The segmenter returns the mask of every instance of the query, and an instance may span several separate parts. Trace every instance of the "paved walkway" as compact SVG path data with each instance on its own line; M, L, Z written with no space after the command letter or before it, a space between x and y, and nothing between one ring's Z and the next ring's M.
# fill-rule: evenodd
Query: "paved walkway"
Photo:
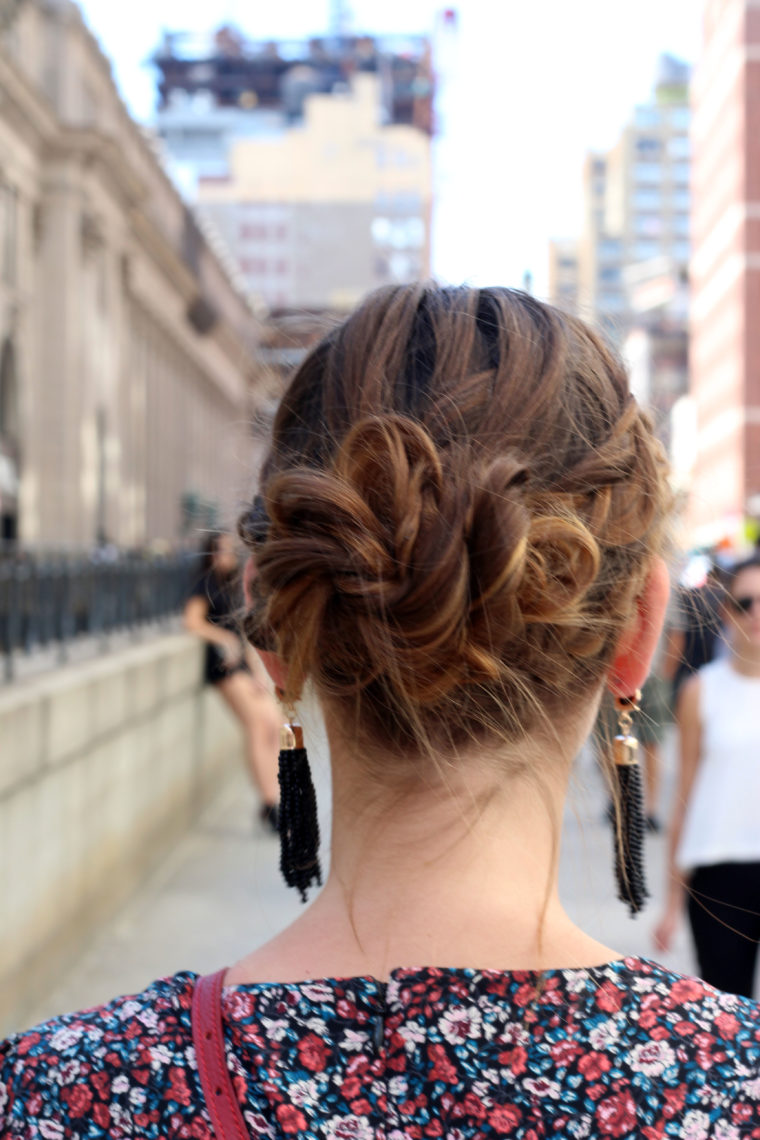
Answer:
M139 991L152 979L186 968L205 972L231 962L278 931L300 911L299 899L281 883L278 866L278 842L253 821L253 799L241 775L224 788L193 830L132 902L102 933L100 938L50 994L42 995L30 1023L62 1011L97 1004L119 993ZM647 910L634 921L616 898L612 869L610 828L603 820L605 793L591 757L583 756L578 762L564 830L560 888L568 911L583 928L621 953L653 956L651 934L665 883L665 838L648 838L648 878L653 897ZM322 810L327 804L328 768L325 743L318 730L305 725ZM671 954L659 959L676 970L689 972L695 969L685 929ZM665 749L664 801L673 785L673 740L667 739ZM322 819L323 836L329 835L328 818Z

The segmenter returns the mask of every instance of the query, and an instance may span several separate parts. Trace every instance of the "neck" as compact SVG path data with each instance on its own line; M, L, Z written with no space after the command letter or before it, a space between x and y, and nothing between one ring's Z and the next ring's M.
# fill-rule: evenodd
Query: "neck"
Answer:
M472 772L447 787L438 784L364 798L355 780L337 778L333 807L331 866L324 902L350 915L358 947L385 966L403 963L453 964L451 954L472 964L503 955L507 936L520 957L533 958L539 953L539 928L543 911L554 918L559 906L557 891L557 850L561 831L563 779L557 779L542 788L538 780L512 778L502 785L490 773Z
M437 778L404 790L379 790L358 770L351 751L328 726L333 774L333 815L329 880L312 905L280 936L238 966L227 980L296 980L312 977L371 975L385 978L393 967L431 965L495 969L539 969L600 964L617 955L578 930L566 915L557 896L557 864L567 777L577 741L571 740L568 751L521 747L519 756L504 756L502 769L475 762L450 770L449 787ZM530 775L505 776L519 761Z

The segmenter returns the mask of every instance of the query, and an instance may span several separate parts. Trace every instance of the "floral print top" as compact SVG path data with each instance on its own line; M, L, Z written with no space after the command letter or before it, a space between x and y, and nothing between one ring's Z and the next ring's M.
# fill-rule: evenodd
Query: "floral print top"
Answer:
M760 1138L760 1006L644 960L629 958L598 967L533 973L430 968L394 970L387 985L368 977L285 984L262 983L225 988L223 1006L228 1067L251 1137L334 1138L338 1140L402 1140L491 1138L683 1138L687 1140ZM0 1138L63 1140L68 1137L212 1140L211 1124L202 1099L192 1043L190 1013L195 974L182 972L98 1009L62 1016L0 1044Z

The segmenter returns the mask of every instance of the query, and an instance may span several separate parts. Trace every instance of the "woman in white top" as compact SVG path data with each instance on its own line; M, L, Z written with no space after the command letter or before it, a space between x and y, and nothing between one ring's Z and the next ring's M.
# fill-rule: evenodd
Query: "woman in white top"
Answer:
M676 714L680 731L680 781L670 839L671 860L667 909L654 935L659 949L667 950L680 915L686 886L689 918L702 977L719 988L752 997L760 927L760 645L760 557L737 564L728 580L725 604L729 653L705 666L683 685Z

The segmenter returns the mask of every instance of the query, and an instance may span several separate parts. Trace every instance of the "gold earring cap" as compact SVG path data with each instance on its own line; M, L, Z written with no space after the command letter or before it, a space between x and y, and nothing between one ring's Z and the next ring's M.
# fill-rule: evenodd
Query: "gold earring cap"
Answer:
M622 735L614 736L613 745L613 757L615 765L620 767L633 766L638 763L638 740L630 734Z
M280 749L284 751L288 750L303 749L303 732L302 728L299 724L291 723L286 723L281 727L280 736Z

